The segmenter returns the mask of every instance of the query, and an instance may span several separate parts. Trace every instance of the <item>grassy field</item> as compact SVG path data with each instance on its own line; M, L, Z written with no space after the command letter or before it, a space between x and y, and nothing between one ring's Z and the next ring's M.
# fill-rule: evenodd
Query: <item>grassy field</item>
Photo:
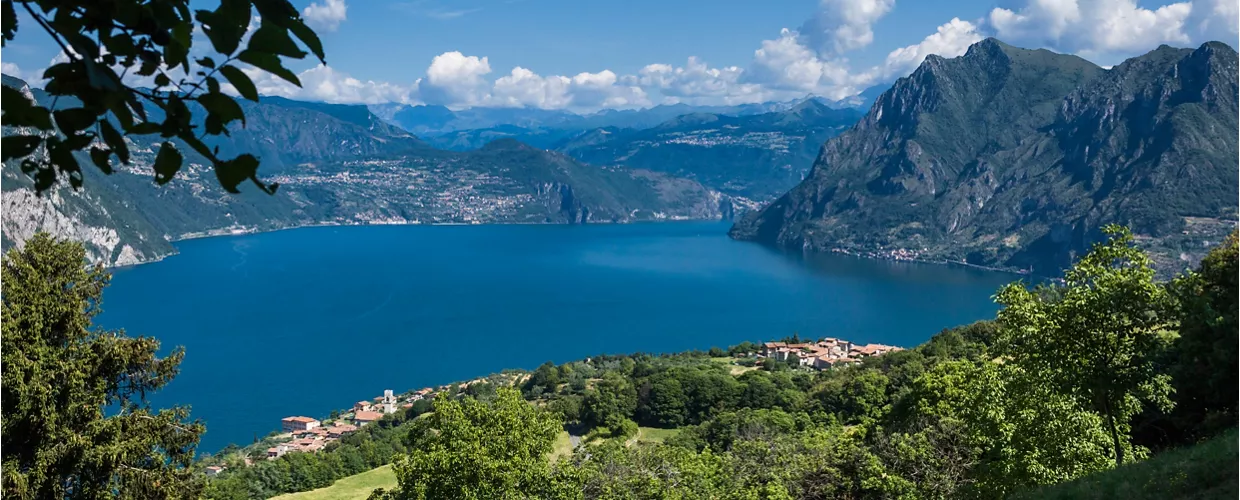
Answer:
M639 427L635 440L639 442L661 443L666 439L679 433L681 429L664 429L648 427Z
M564 457L572 456L573 448L567 431L561 431L557 436L553 444L553 448L549 458L552 463Z
M736 363L738 358L728 357L712 357L711 361L716 363L728 365L731 375L739 375L745 372L758 369L758 366L742 366Z
M365 500L375 488L381 488L390 489L396 486L397 480L390 464L372 470L338 480L330 486L315 490L278 496L273 500L319 500L338 499L347 500L358 499Z
M1238 465L1237 431L1233 429L1216 438L1197 445L1161 453L1147 460L1089 476L1078 480L1036 490L1016 497L1020 499L1122 499L1126 500L1185 499L1202 500L1235 499L1240 495Z

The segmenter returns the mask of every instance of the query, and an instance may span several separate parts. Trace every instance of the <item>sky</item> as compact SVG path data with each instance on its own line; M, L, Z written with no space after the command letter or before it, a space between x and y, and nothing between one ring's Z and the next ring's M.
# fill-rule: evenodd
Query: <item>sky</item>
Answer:
M306 22L321 35L327 54L325 66L315 61L290 61L286 64L300 75L301 89L253 69L248 70L263 94L334 103L377 103L436 104L456 109L475 106L530 107L584 112L672 104L735 104L793 99L813 95L839 100L910 74L929 53L952 58L963 54L971 44L991 36L1016 46L1076 54L1107 67L1165 44L1189 48L1216 39L1237 47L1240 0L1143 1L1123 0L489 0L293 0ZM59 51L22 11L17 38L0 51L3 72L35 82ZM193 1L193 8L212 8L215 1ZM206 50L205 37L195 36L195 50Z

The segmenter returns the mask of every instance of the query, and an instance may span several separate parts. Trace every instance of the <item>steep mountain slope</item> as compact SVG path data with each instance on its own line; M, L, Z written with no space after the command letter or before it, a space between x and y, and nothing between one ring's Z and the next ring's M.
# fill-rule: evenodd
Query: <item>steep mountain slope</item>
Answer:
M693 179L725 193L759 200L772 198L785 191L800 181L808 170L823 141L845 129L859 118L859 114L852 109L835 110L815 99L808 99L785 111L743 116L695 113L678 116L653 128L641 130L623 130L605 129L585 134L562 145L558 149L589 164L614 165L658 171Z
M929 57L913 74L898 81L854 128L827 142L805 181L768 206L734 225L731 236L789 248L968 263L1055 275L1099 236L1098 227L1111 221L1132 225L1165 270L1182 269L1204 254L1205 247L1234 227L1237 202L1237 54L1222 43L1208 43L1195 50L1163 47L1106 71L1074 56L1016 48L988 38L957 59Z
M170 241L203 235L258 231L318 224L539 222L544 223L620 222L674 218L720 219L733 217L732 200L695 182L639 170L599 168L510 140L501 140L476 151L461 153L433 149L412 135L378 119L364 107L331 105L264 98L263 103L244 103L247 125L216 141L223 157L250 151L262 158L261 178L281 183L277 195L267 195L243 185L241 195L223 193L204 161L185 148L186 162L181 175L165 186L154 186L152 164L160 140L155 137L128 137L134 163L106 176L82 159L85 189L77 191L63 185L36 197L32 183L13 161L2 168L4 201L3 248L18 245L39 229L86 242L93 259L111 264L131 264L158 259L175 252ZM24 89L32 98L46 100L44 93L6 76L4 84Z

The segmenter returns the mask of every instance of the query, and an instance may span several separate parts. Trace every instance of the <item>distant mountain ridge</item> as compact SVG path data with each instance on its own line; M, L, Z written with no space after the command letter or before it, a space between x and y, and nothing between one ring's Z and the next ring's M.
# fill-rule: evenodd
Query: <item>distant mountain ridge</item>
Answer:
M783 248L956 262L1056 275L1100 236L1097 228L1110 221L1131 225L1164 271L1188 268L1236 224L1239 149L1237 145L1237 54L1230 46L1212 41L1194 50L1162 47L1107 70L1074 56L1018 48L987 38L956 59L930 56L913 74L897 81L853 128L826 142L808 178L770 205L743 218L731 230L733 238L757 241Z
M261 158L260 177L282 185L274 196L243 187L240 195L224 193L202 159L183 146L185 165L176 179L164 186L154 186L152 165L160 138L152 136L128 137L133 163L105 176L82 158L85 189L76 191L62 184L37 197L32 182L13 161L5 164L2 173L4 200L2 243L5 249L16 246L40 229L85 243L92 260L122 266L155 260L176 252L170 241L205 235L239 233L328 224L483 223L576 223L679 219L730 219L737 212L738 202L695 181L644 170L587 166L565 155L502 139L476 151L458 152L436 150L412 134L386 123L363 106L311 103L265 97L258 103L240 101L247 117L245 128L234 127L230 136L212 139L224 158L247 151ZM46 104L51 102L43 92L7 75L3 82ZM64 98L57 106L72 106Z
M769 200L797 184L808 171L823 142L855 123L862 115L853 109L833 109L818 101L810 98L786 110L753 115L735 116L706 113L680 115L648 129L597 129L556 146L556 149L590 164L620 166L658 171L695 180L727 194L758 200Z
M610 127L642 129L652 127L679 116L700 113L734 116L744 116L786 111L804 102L813 101L832 109L861 109L870 104L879 90L887 87L882 85L868 88L860 94L840 101L833 101L819 97L809 96L799 99L735 105L692 105L683 103L659 105L649 108L622 110L605 109L591 114L579 114L564 110L548 110L535 108L474 107L455 111L440 105L408 105L388 103L368 106L372 113L386 121L424 138L464 131L476 131L508 127L526 129L571 132Z

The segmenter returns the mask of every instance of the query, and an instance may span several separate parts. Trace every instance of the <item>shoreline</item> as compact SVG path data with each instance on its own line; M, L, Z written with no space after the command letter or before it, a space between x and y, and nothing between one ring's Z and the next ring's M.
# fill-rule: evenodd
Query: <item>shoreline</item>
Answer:
M371 226L510 226L534 225L563 226L651 224L690 222L724 222L724 219L701 219L686 218L676 219L588 222L584 224L563 222L490 222L480 223L458 222L423 222L419 221L360 223L324 222L259 229L255 228L229 229L216 229L197 232L185 233L167 240L177 251L152 259L130 264L122 265L104 266L110 269L128 269L143 265L157 263L181 253L176 248L175 243L201 239L253 235L309 228ZM833 249L825 251L811 251L802 248L801 258L814 255L834 254L863 259L893 262L904 262L951 267L959 267L1006 274L1037 279L1053 279L1017 269L994 267L960 261L913 258L901 258L860 253L839 249ZM755 244L772 248L784 253L793 254L777 246L771 246L757 241L734 238L726 231L725 236L734 241Z
M250 227L239 229L214 229L196 232L185 233L165 240L175 248L173 252L152 259L121 265L104 265L108 269L128 269L143 265L157 263L181 253L176 248L175 243L200 239L245 236L301 229L329 227L388 226L511 226L534 225L559 226L618 225L657 223L708 222L724 222L724 219L705 219L686 218L678 219L588 222L583 224L563 222L491 222L480 223L454 222L409 222L348 223L324 222L259 229Z

